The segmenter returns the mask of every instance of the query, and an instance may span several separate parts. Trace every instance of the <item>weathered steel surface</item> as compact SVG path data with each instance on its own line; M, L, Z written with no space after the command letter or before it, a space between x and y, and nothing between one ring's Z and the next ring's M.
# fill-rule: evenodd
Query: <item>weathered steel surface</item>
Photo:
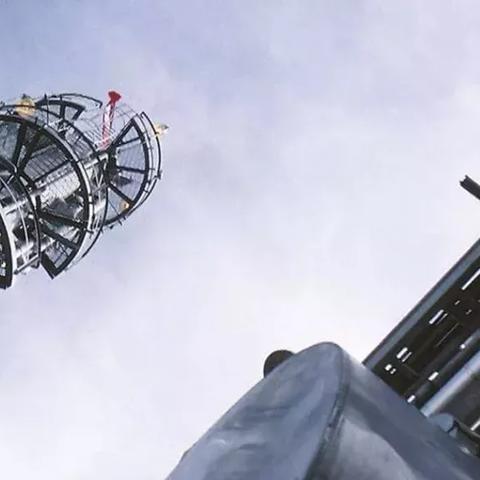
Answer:
M462 452L455 441L437 427L432 425L413 407L408 404L365 367L352 359L338 347L332 344L320 344L297 354L281 365L248 393L227 413L193 446L167 480L271 480L433 480L467 480L480 479L480 460Z

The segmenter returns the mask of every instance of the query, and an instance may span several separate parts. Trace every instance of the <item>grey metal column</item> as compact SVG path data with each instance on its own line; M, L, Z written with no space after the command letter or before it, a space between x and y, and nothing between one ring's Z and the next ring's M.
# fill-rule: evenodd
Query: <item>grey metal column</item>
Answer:
M458 443L429 421L415 408L408 404L365 367L349 357L343 350L332 344L319 344L295 355L280 365L250 391L205 434L185 455L167 480L271 480L471 480L480 478L480 460L462 451Z

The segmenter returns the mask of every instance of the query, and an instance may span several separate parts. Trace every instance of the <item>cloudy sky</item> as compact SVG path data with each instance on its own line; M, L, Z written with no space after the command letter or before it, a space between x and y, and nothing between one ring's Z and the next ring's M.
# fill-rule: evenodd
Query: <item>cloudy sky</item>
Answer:
M103 98L107 90L117 88L131 104L172 127L164 143L164 178L146 205L122 228L106 234L87 259L53 283L41 270L19 279L14 288L0 294L0 477L12 480L151 480L164 478L187 448L260 377L264 357L278 346L298 350L321 340L335 341L361 360L476 238L480 229L480 205L457 185L466 172L480 180L480 8L475 1L420 0L172 0L0 0L0 99L24 93L79 91Z

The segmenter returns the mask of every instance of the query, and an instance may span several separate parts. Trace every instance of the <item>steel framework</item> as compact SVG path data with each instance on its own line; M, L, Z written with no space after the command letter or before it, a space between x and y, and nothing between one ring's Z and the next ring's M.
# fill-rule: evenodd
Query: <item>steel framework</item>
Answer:
M479 239L459 260L365 359L363 363L399 394L429 417L440 414L450 414L478 434L480 425L480 243ZM461 183L462 187L480 200L480 185L467 176ZM476 440L480 443L480 436Z
M110 100L105 106L101 101L84 95L69 93L32 98L25 95L18 101L0 103L0 288L10 288L16 275L42 266L52 279L73 265L89 252L104 230L123 223L149 196L161 174L160 131L143 112L137 113L121 101L117 92L109 92Z

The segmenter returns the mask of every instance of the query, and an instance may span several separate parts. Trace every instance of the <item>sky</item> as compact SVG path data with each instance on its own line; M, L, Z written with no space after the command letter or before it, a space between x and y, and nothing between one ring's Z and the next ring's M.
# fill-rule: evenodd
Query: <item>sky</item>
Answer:
M261 378L263 360L274 348L298 350L321 341L335 341L361 361L477 238L480 230L480 204L457 185L466 173L480 181L480 6L474 1L410 0L387 2L380 0L115 0L0 0L0 98L10 99L24 92L34 95L74 90L104 99L109 89L119 90L128 103L171 127L163 143L163 178L146 204L121 228L105 234L85 260L53 282L40 270L20 278L13 288L0 294L0 477L12 480L149 480L165 478L181 456L224 411Z

